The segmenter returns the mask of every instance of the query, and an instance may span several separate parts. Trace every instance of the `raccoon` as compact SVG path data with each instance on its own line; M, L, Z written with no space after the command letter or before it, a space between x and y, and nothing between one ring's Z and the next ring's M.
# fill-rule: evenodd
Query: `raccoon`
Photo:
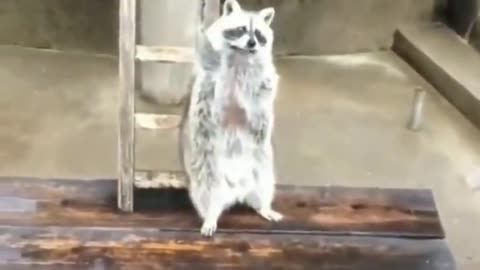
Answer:
M203 236L210 237L216 232L218 220L224 211L236 204L246 204L267 220L274 222L280 221L284 216L272 208L276 182L272 136L274 124L274 103L277 92L278 77L272 57L273 31L270 26L276 12L271 7L256 11L245 11L236 0L225 0L222 15L200 34L198 57L191 90L180 128L180 156L189 181L188 186L190 198L203 223L200 231Z

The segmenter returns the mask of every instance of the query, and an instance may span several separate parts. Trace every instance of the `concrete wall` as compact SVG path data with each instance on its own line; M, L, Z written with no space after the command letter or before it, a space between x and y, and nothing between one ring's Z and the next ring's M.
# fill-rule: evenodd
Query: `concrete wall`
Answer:
M28 47L117 55L118 44L118 0L0 0L0 45L16 45ZM193 46L194 22L197 11L196 0L176 0L172 1L154 0L139 0L139 13L138 42L149 45ZM140 93L158 102L167 103L177 103L185 91L191 69L190 65L165 65L150 63L139 65L139 85Z
M75 50L102 53L116 54L117 48L117 42L118 0L0 0L0 44L15 45L30 47L66 50Z
M447 0L447 4L446 21L449 26L461 36L467 36L469 31L471 30L470 37L470 44L480 52L480 0Z
M400 23L420 23L435 20L438 14L442 13L446 0L289 0L239 0L243 6L256 9L267 6L274 6L277 10L277 16L274 23L276 34L276 51L312 54L343 53L374 50L391 46L393 32ZM117 46L117 24L118 0L0 0L0 44L14 44L34 47L94 51L104 53L115 53ZM182 32L181 36L189 35L190 30L179 29L180 25L188 24L189 19L184 20L192 11L197 0L188 1L184 0L167 1L153 0L142 0L149 8L142 8L144 26L148 20L151 25L141 30L146 42L158 42L153 36L162 34L170 40L176 30ZM162 16L158 16L158 9L167 12L161 12ZM178 41L166 40L174 43ZM152 34L146 33L152 30Z
M390 47L393 41L393 33L400 24L409 23L424 23L440 19L445 6L445 0L314 0L310 1L290 0L244 0L240 2L246 7L256 9L267 6L274 6L276 10L276 17L273 24L276 40L276 50L282 52L308 54L326 54L347 53L361 51L367 51Z
M437 20L444 10L446 0L249 0L239 0L242 6L248 9L258 9L269 6L276 7L276 17L273 24L276 40L274 49L278 52L292 54L337 54L376 50L390 47L393 40L393 32L402 23L424 23ZM11 44L31 47L104 53L115 55L117 51L118 23L118 0L0 0L0 44ZM194 28L200 0L139 0L139 15L138 42L147 45L193 46ZM150 63L139 64L138 88L142 94L158 103L178 103L185 92L191 69L190 65L170 65Z
M480 21L479 23L478 21L473 30L471 35L471 39L470 42L475 49L480 52Z
M180 46L185 47L194 47L194 39L198 17L200 0L141 0L139 7L139 16L138 43L146 45ZM187 90L187 85L191 74L192 66L189 64L171 64L143 63L139 65L140 74L139 85L138 89L143 96L153 100L157 103L172 104L176 104L180 102Z
M477 49L480 53L480 9L480 0L477 0L476 3L476 9L474 13L471 17L476 17L476 20L474 24L471 32L470 41L473 47Z
M447 0L447 6L446 21L449 26L460 35L463 36L467 33L470 27L471 23L478 15L479 0Z

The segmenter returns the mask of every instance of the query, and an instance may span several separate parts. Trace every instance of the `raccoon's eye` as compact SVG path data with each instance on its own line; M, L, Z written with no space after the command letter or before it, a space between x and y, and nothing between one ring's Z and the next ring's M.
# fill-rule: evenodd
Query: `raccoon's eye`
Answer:
M225 38L230 39L237 39L244 35L246 33L247 29L245 26L240 26L242 27L238 27L231 29L229 29L225 30L223 34Z
M244 26L240 26L242 27L237 27L236 30L240 32L244 32L242 33L247 32L247 28Z
M257 40L261 45L265 45L267 41L265 36L258 30L256 30L255 29L254 34Z

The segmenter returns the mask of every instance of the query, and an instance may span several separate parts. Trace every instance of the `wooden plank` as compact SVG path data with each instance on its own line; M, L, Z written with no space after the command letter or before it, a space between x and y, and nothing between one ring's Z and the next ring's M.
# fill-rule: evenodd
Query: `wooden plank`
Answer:
M183 270L230 269L241 269L330 270L344 269L349 270L455 270L455 262L444 240L421 240L369 237L321 236L299 235L250 234L244 233L232 234L218 233L213 240L202 238L198 233L172 232L155 229L136 228L66 227L0 226L0 269L19 270L62 269L66 270L93 269L111 270L116 269L136 269L140 270L165 269Z
M333 235L398 237L424 239L443 238L444 234L431 192L426 190L380 189L333 187L299 187L279 185L275 201L273 206L285 215L285 220L279 223L268 223L248 209L237 208L223 215L219 223L219 232L236 234L241 233L312 235ZM136 190L135 212L126 215L116 211L116 182L112 180L94 180L88 181L74 180L64 181L60 180L20 179L2 178L0 182L0 225L19 226L98 226L112 228L135 228L156 229L160 228L164 231L191 232L198 232L201 222L193 211L186 189Z
M152 46L136 45L136 59L140 61L147 62L147 61L152 62L175 63L192 63L194 58L194 52L193 48L184 47L162 46Z
M134 121L135 105L134 94L135 84L135 64L136 20L136 0L120 0L120 18L119 41L119 69L120 91L118 147L118 167L119 165L118 177L118 206L121 210L129 212L133 210L133 190L135 157L134 153L135 127Z
M145 129L153 130L164 129L170 129L177 128L180 122L181 116L173 114L163 114L141 113L135 113L135 120L136 126Z
M135 181L134 187L144 189L157 189L168 188L183 189L187 187L186 179L184 173L172 171L168 172L161 172L149 170L136 170Z

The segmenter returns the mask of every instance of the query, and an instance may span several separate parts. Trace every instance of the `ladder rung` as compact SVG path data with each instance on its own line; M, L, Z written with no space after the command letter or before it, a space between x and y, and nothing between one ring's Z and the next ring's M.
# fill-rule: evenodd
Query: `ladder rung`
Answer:
M136 59L140 61L160 62L173 63L192 63L194 56L194 52L193 48L185 47L159 46L152 46L136 45Z
M153 130L164 129L170 129L177 128L179 124L181 119L181 115L169 114L163 114L141 113L135 113L135 120L136 126L145 129Z
M151 189L174 188L179 189L187 187L187 182L185 177L185 173L177 171L165 171L139 170L135 170L135 182L134 184L136 188L145 189Z

